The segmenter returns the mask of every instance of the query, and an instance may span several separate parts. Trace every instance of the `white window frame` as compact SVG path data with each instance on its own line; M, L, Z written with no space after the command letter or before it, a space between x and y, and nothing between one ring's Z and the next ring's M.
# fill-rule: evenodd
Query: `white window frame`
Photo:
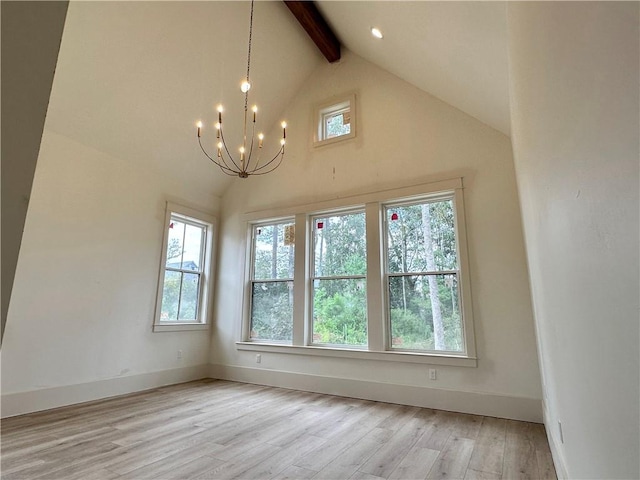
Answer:
M197 330L207 330L210 325L210 316L213 291L213 277L216 225L216 218L212 215L172 202L166 202L165 217L163 227L163 241L161 254L153 329L154 332ZM194 322L178 321L161 321L162 302L168 245L169 233L169 228L172 218L204 228L204 236L201 253L203 258L202 268L199 272L201 281L197 310L198 314Z
M348 275L322 276L316 277L315 272L315 237L314 232L316 220L320 218L324 218L332 216L339 216L364 213L366 223L366 211L364 207L357 205L347 210L331 210L324 212L320 212L309 215L309 219L308 223L311 235L309 243L310 252L309 259L310 263L309 270L309 289L308 298L310 299L308 303L309 314L309 326L311 337L307 344L311 346L359 349L367 350L367 345L329 344L320 343L313 340L313 335L314 327L313 323L314 305L314 296L315 292L314 285L314 280L332 280L355 279L361 279L367 282L367 274L359 275ZM365 245L367 239L365 234Z
M246 294L242 333L235 346L239 350L269 352L402 362L473 367L477 366L473 320L469 263L464 208L463 184L461 177L443 181L336 199L310 204L249 213L244 216L250 230L253 223L280 218L295 217L296 241L294 279L294 294L293 343L289 345L249 341L248 330L249 299ZM459 276L459 302L462 315L465 348L463 352L448 352L391 350L390 345L390 322L388 315L386 287L385 232L382 214L385 205L442 198L444 194L453 198L458 252ZM310 282L312 275L312 232L311 217L361 208L365 205L367 245L367 315L368 347L364 349L359 347L314 345L312 339ZM250 278L247 271L246 285Z
M247 275L249 279L245 291L245 296L248 300L244 314L248 319L248 323L245 327L243 336L249 341L257 343L265 343L286 345L290 345L293 343L283 340L251 339L251 315L253 304L253 284L257 282L259 283L270 282L293 282L294 278L280 279L270 279L256 280L254 268L255 266L255 229L267 226L275 226L285 224L295 224L295 220L292 216L283 218L273 219L265 221L255 222L249 224L249 234L247 242L248 247L247 258L250 260L247 263ZM294 256L297 250L294 242Z
M354 138L356 137L357 126L356 97L355 93L351 93L332 98L315 106L314 111L314 123L315 127L314 138L314 147L322 146ZM350 133L327 138L326 129L326 118L332 116L349 111L350 121Z
M382 203L381 208L381 212L383 220L382 245L382 253L384 261L384 267L385 313L387 317L386 328L387 326L387 340L385 345L387 349L400 352L416 352L437 354L438 353L461 353L466 356L468 347L465 337L467 328L464 321L465 317L462 307L462 301L460 291L458 294L458 307L462 313L462 332L464 348L462 352L455 352L432 350L393 348L391 338L390 299L389 289L390 277L442 275L446 274L455 275L460 287L461 270L460 265L460 250L458 238L458 211L456 207L456 197L455 192L446 193L424 196L416 199L386 202ZM393 209L393 207L400 207L412 205L418 205L426 203L433 203L450 200L452 202L454 217L454 232L456 241L457 267L455 270L402 272L390 272L388 265L388 221L384 211L387 209Z

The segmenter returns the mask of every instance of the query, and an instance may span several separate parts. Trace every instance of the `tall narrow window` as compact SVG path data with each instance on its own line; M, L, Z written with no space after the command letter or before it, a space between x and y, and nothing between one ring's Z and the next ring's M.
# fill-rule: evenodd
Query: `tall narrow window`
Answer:
M168 204L167 208L165 236L161 274L159 282L156 321L154 326L175 326L207 323L207 310L211 289L211 271L213 244L213 218L205 214L174 204Z
M313 273L312 282L313 316L312 343L317 344L367 346L366 287L366 243L365 214L361 211L356 212L324 215L312 217L313 233Z
M251 311L250 318L250 339L256 341L273 341L290 343L292 339L293 319L293 304L294 248L295 228L292 220L281 223L254 225L252 229Z
M461 352L465 350L464 336L459 297L459 266L453 198L445 198L421 203L385 205L386 229L386 258L389 317L392 349Z

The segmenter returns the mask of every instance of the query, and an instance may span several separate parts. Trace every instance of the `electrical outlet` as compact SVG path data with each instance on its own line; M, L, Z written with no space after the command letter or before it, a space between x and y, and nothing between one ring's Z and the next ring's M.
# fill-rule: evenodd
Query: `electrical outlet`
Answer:
M436 380L437 378L437 373L436 369L429 369L429 379L432 380Z
M256 354L256 363L259 363L257 364L261 363L261 354Z
M177 353L177 359L180 360L183 358L183 352L182 350L178 350Z

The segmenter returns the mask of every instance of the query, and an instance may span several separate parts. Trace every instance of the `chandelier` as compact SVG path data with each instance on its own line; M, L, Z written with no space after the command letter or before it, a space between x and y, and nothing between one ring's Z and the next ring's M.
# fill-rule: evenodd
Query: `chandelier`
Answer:
M234 157L225 140L223 126L223 106L219 104L217 108L218 116L218 121L215 125L216 135L216 156L211 155L207 152L202 144L201 133L203 126L202 122L197 122L197 136L200 147L205 156L220 168L222 172L228 175L246 178L252 175L263 175L271 172L280 166L284 156L286 139L286 123L282 121L282 137L280 141L280 148L272 158L263 160L261 155L264 138L263 132L255 136L257 112L257 105L252 105L252 119L249 126L249 113L248 108L249 102L251 54L254 2L251 0L251 9L248 48L246 77L239 88L244 95L243 143ZM257 149L253 150L257 140Z

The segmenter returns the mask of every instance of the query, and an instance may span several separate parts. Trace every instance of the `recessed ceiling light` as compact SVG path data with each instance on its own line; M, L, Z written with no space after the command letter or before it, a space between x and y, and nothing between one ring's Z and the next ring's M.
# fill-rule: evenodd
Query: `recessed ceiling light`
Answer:
M370 30L373 36L379 39L381 39L383 38L383 34L382 33L379 29L375 27L371 27L371 29Z

